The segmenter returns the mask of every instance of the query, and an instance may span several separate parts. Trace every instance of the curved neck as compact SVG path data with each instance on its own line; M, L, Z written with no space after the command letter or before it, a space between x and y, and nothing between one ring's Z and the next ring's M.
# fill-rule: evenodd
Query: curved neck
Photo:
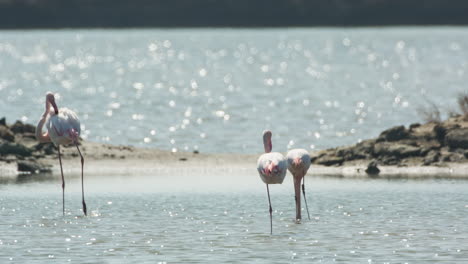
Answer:
M43 114L36 127L35 135L37 140L40 142L49 142L51 141L47 131L44 135L42 132L42 129L49 113L50 111L50 103L47 99L46 101L45 111Z

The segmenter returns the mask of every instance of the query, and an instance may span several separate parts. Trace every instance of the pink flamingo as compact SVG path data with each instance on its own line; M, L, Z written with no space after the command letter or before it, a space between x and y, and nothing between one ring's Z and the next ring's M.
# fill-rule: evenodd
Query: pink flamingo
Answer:
M287 155L288 169L293 176L295 193L296 211L296 221L299 222L301 221L301 195L300 191L301 183L305 178L304 178L309 168L311 163L311 159L309 153L304 149L293 149L288 152ZM304 182L302 185L302 190L307 210L309 220L310 220L310 216L307 204L307 199L306 201Z
M263 141L265 153L260 156L257 162L257 169L262 180L266 184L269 204L270 221L271 233L272 235L272 210L270 197L269 190L269 184L281 184L285 177L287 169L287 164L286 160L282 154L277 152L271 152L272 148L272 144L271 139L272 135L271 131L263 131Z
M54 94L48 92L46 95L45 111L37 125L35 134L39 142L51 142L57 146L62 180L62 189L63 215L65 211L65 202L64 193L65 185L60 150L60 145L74 144L76 147L81 158L81 168L82 190L82 202L84 215L87 215L87 211L84 196L83 171L84 163L84 159L78 146L78 140L80 133L80 122L75 112L66 108L58 108L55 102ZM42 129L45 122L48 132L43 134ZM51 113L51 105L54 111Z

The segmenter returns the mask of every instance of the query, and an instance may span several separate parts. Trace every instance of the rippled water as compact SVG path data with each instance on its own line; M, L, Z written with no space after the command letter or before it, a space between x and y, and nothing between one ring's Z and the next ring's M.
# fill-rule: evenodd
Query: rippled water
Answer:
M61 192L57 176L37 181L26 177L3 179L0 185L0 263L50 263L52 259L62 263L69 261L80 263L218 263L222 262L265 263L330 263L334 262L363 263L466 263L468 259L468 197L468 182L456 180L434 180L332 179L308 177L306 183L311 220L304 219L301 225L293 223L295 215L292 180L289 175L284 184L271 186L274 234L270 237L268 207L265 187L253 170L226 170L162 171L156 175L126 176L87 176L86 189L89 217L83 217L80 208L80 177L67 175L66 216L61 215ZM303 207L303 215L307 215Z
M17 119L35 123L43 110L44 93L50 90L60 93L59 104L77 110L82 120L84 137L90 140L188 151L198 149L203 152L262 152L260 134L265 127L273 130L275 149L283 151L291 147L319 149L352 143L375 136L384 128L421 121L416 110L428 100L434 101L444 112L456 109L455 94L467 90L468 77L467 68L468 31L466 27L425 27L399 28L363 28L335 29L323 28L242 30L238 29L134 30L0 31L0 112L12 122Z

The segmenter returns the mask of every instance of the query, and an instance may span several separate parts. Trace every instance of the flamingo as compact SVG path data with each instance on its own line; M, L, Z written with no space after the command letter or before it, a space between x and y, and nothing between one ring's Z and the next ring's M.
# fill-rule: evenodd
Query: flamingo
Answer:
M262 181L266 184L269 206L270 219L270 223L271 235L273 230L272 225L272 210L270 197L269 190L269 184L281 184L285 177L287 169L287 163L285 157L281 153L275 152L271 152L272 148L272 141L271 143L272 132L267 130L263 132L263 141L265 153L260 156L257 162L257 169Z
M311 159L309 153L304 149L292 149L287 154L288 169L293 176L294 186L295 192L296 214L296 221L299 222L301 221L301 195L300 191L301 185L301 181L303 181L302 190L309 220L310 220L310 216L307 204L305 193L304 180L305 180L304 176L305 176L309 168L311 163Z
M49 92L46 95L45 111L41 117L37 125L35 135L39 142L52 142L58 149L58 155L60 166L62 181L62 191L63 213L65 215L65 200L64 196L65 182L63 172L60 150L60 145L65 145L74 144L76 147L81 158L81 169L82 191L82 203L84 215L87 215L87 210L84 195L83 173L84 161L83 155L82 155L78 145L78 140L80 133L80 122L75 112L66 108L58 108L55 102L55 98L53 93ZM45 123L48 132L42 134L42 129ZM51 113L51 105L53 109Z

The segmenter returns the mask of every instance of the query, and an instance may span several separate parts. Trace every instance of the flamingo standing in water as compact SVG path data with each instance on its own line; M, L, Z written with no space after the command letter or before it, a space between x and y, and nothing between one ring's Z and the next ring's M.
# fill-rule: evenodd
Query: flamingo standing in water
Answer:
M309 168L311 163L311 159L309 153L304 149L293 149L288 152L287 155L288 169L293 176L294 186L295 191L296 213L296 221L299 222L301 221L301 195L300 191L301 185L301 181L303 181L306 174ZM302 185L302 190L306 206L309 220L310 216L307 204L307 199L306 201L304 182Z
M272 235L272 210L270 197L269 190L269 184L281 184L285 178L287 167L287 163L285 157L281 153L275 152L271 152L272 148L272 144L271 139L272 135L271 131L263 131L263 141L265 153L260 156L257 162L257 169L262 180L266 184L269 204L270 221L271 233Z
M37 125L35 135L39 142L51 142L57 146L62 180L62 189L63 215L65 211L65 202L64 193L65 185L60 150L60 145L65 145L74 144L76 147L81 158L81 168L82 190L82 205L84 214L87 215L87 210L84 195L83 173L84 159L78 146L78 140L80 133L80 122L75 112L66 108L58 108L55 102L54 94L48 92L46 95L45 111ZM45 123L48 132L42 134L42 129ZM51 113L51 105L54 111Z

